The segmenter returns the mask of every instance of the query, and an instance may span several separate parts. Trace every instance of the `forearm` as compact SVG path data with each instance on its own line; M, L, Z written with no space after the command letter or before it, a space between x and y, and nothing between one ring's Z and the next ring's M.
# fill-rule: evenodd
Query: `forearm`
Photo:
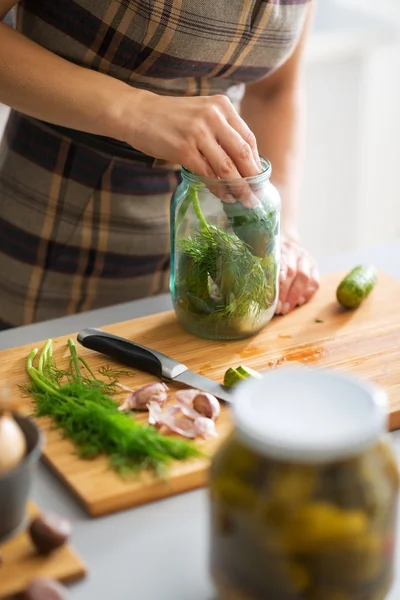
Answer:
M304 120L304 103L301 91L289 90L285 90L267 95L258 94L246 92L241 105L241 112L242 116L256 136L260 154L270 160L272 164L272 174L271 181L278 189L281 195L282 203L282 231L289 236L297 238L298 232L299 197L301 181Z
M0 102L25 114L48 122L92 133L108 136L123 140L125 136L125 116L132 113L132 106L138 101L140 92L118 80L103 74L76 65L48 51L0 22Z

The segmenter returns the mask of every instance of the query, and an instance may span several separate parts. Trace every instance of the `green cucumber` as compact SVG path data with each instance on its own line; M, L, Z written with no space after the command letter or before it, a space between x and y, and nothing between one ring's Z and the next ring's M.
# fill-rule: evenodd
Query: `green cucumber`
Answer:
M241 381L246 379L246 376L240 374L237 370L238 369L230 368L225 372L223 385L228 388L232 387Z
M248 367L240 366L236 368L229 368L226 372L224 376L224 381L223 385L228 388L232 387L238 383L250 377L261 379L262 375L258 372Z
M377 281L377 272L375 266L357 266L342 280L337 289L336 295L339 303L343 308L353 309L358 307L367 297L371 292L375 286Z
M240 366L235 370L243 376L247 378L247 377L251 377L259 379L263 378L262 377L261 373L249 367L241 366Z

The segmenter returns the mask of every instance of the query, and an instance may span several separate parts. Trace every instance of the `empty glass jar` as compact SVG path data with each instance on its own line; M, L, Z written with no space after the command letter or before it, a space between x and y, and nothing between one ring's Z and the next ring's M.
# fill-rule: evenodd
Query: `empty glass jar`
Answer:
M177 318L186 330L198 336L213 339L239 339L255 334L274 316L278 296L280 209L280 198L276 188L270 183L271 166L268 160L262 159L262 171L258 176L237 180L203 179L186 170L182 169L182 180L173 196L171 206L171 268L170 289Z

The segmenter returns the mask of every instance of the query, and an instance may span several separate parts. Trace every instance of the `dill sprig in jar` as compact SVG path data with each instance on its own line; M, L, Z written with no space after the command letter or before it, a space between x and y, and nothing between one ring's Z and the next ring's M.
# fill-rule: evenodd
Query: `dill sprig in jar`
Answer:
M197 176L183 168L181 182L173 196L171 204L171 273L170 286L174 307L178 320L186 330L198 336L213 339L238 339L255 334L268 323L274 314L278 297L280 210L280 198L276 189L270 182L271 168L269 161L261 158L262 170L258 176L235 180L208 179Z
M387 406L385 393L365 382L341 374L300 368L282 368L269 372L261 379L239 384L233 406L234 432L214 456L210 478L211 513L211 568L220 600L384 600L392 584L399 480L398 469L386 435Z

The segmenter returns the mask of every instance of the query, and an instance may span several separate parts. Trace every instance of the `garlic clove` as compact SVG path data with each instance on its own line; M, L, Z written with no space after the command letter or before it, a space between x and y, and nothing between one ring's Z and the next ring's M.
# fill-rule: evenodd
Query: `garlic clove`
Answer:
M194 420L194 425L196 429L196 433L205 439L208 439L213 437L217 437L217 431L216 433L215 423L212 419L203 416L199 416Z
M149 422L150 424L160 428L166 428L166 430L188 438L194 439L196 436L196 428L192 419L182 414L181 410L179 405L168 405L163 408L156 402L152 402L147 405L149 412Z
M119 411L132 410L146 410L146 405L151 402L164 403L167 399L167 394L168 388L166 384L161 382L158 382L141 387L128 394L124 402L119 407Z
M179 404L182 408L182 412L187 416L192 418L196 418L196 413L214 420L217 419L220 414L220 404L216 397L211 394L194 389L187 389L183 390L179 390L174 394ZM185 408L185 405L192 408L194 412L187 408Z
M17 467L24 459L27 449L27 445L25 437L21 429L11 414L4 413L0 418L0 476L9 471Z
M195 397L193 401L193 408L201 415L210 419L215 420L219 417L220 413L220 404L216 397L208 393L200 392Z

